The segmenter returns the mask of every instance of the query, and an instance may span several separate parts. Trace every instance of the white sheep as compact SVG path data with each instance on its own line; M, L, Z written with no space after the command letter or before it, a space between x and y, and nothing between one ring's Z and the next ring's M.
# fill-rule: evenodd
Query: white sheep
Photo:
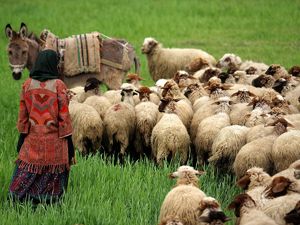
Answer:
M236 125L233 125L222 128L216 137L213 142L211 156L208 160L208 162L221 170L233 172L232 166L234 162L236 156L241 147L246 144L246 136L249 129L248 127Z
M218 134L221 129L227 126L230 126L230 119L228 113L230 111L230 107L229 105L230 99L227 97L221 97L216 103L220 104L219 105L217 109L216 107L216 114L206 118L202 120L197 129L196 135L194 139L194 144L197 156L197 160L199 164L200 165L206 161L211 155L211 150L213 142L215 138Z
M184 70L187 65L194 59L199 57L204 59L211 64L213 65L217 64L215 58L209 54L199 49L190 49L168 48L163 48L161 44L153 38L149 37L144 39L142 49L142 53L146 54L147 58L149 71L151 76L154 81L156 81L161 78L172 78L178 70Z
M119 154L120 160L123 160L124 156L129 144L133 137L135 130L135 124L136 122L134 105L133 94L134 94L133 89L129 88L130 89L122 89L121 94L121 102L113 105L107 110L103 121L105 129L108 145L108 153L115 153ZM119 145L119 149L114 149L115 152L113 152L113 145Z
M262 210L258 209L255 201L247 194L240 194L235 197L235 199L230 204L228 207L230 209L235 210L235 214L237 218L236 224L243 225L278 225L274 220L265 214Z
M151 90L147 87L141 87L138 91L139 93L139 97L141 102L135 106L136 122L135 142L134 140L136 151L140 154L146 153L149 157L151 153L151 149L148 153L146 150L151 148L151 137L152 131L157 122L159 113L157 105L150 101L150 96Z
M96 110L91 106L81 103L76 102L76 101L71 99L69 106L69 110L72 122L73 131L72 133L72 137L74 144L84 156L90 153L96 153L96 151L100 149L101 145L102 138L103 132L103 122L100 116Z
M296 160L300 159L300 130L293 130L295 131L290 131L285 133L281 135L275 140L271 153L271 157L274 162L274 168L276 172L279 172L283 170L288 168L290 164L294 162Z
M206 194L198 188L198 176L204 173L196 170L191 167L187 166L183 166L178 168L176 172L174 172L169 176L172 178L177 178L177 184L166 196L161 206L159 218L159 222L164 221L170 217L175 217L179 219L183 224L187 225L198 224L197 222L199 215L199 208L201 200L206 197Z
M159 112L165 112L157 124L154 126L151 137L151 145L154 157L156 158L156 162L160 165L163 165L163 160L168 158L170 155L173 159L177 152L179 155L181 164L186 163L188 159L188 155L190 144L190 138L187 130L185 126L176 113L176 100L170 98L166 98L161 100L161 104L159 106Z

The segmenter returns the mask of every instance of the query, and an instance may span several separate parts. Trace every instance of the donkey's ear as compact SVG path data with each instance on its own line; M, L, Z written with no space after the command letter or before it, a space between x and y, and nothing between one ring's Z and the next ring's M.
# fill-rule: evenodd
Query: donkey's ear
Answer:
M5 32L7 37L10 39L12 39L13 35L13 31L11 25L9 24L7 24L5 28Z
M26 27L25 23L22 22L20 28L19 33L21 38L23 39L27 37L27 25Z

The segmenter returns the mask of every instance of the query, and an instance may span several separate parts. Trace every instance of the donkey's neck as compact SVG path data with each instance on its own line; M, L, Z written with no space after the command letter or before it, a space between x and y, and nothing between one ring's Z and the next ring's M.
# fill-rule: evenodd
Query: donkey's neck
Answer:
M31 70L37 58L39 51L41 50L39 44L35 41L31 39L27 38L26 41L29 47L28 54L28 58L26 66L29 69L27 70Z

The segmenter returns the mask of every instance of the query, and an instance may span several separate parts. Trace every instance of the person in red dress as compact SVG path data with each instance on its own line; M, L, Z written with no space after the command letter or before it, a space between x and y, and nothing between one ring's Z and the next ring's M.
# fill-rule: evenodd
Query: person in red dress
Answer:
M59 59L55 51L51 50L44 50L39 53L38 57L33 69L30 73L30 77L23 83L20 99L20 105L17 126L20 135L17 147L19 153L16 162L16 166L9 189L9 193L13 200L17 200L22 201L29 200L35 203L46 202L55 202L60 199L67 188L70 166L75 163L75 158L74 149L72 141L72 129L68 106L67 88L63 82L59 79L58 65Z

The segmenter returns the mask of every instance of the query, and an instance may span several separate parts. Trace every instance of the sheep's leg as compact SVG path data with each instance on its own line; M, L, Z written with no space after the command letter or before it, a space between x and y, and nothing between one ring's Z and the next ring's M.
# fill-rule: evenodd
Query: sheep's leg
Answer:
M180 165L186 165L186 164L188 160L188 151L183 151L182 153L181 151L180 158Z
M162 167L163 165L164 159L165 161L168 155L168 153L164 151L161 152L158 152L156 157L156 161L159 166Z

